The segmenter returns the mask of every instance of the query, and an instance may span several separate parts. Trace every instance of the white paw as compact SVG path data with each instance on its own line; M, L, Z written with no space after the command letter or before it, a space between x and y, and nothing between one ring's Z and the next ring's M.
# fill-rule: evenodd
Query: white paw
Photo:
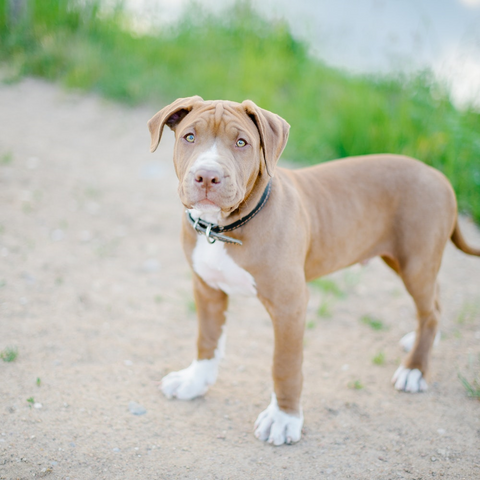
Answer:
M392 378L392 382L396 390L414 393L422 392L426 391L428 387L423 375L420 370L416 369L409 369L401 365L397 369Z
M214 384L217 378L219 364L224 355L226 339L226 335L223 327L223 331L218 341L217 347L214 353L214 359L194 360L190 366L185 369L176 372L172 372L164 377L160 383L160 388L165 396L170 399L174 397L183 400L189 400L205 394L210 386Z
M210 386L214 384L216 380L218 372L218 360L214 358L210 360L194 360L188 368L175 372L171 372L162 379L160 384L160 388L165 396L169 398L175 397L182 400L189 400L205 394Z
M416 336L416 332L412 331L403 336L400 340L399 343L405 352L410 352L412 349L415 343ZM437 332L434 342L433 346L436 347L439 343L441 335L440 332Z
M255 423L255 436L259 439L277 446L285 443L290 444L299 441L301 437L301 432L304 420L302 410L299 416L288 414L280 410L278 406L275 394L272 394L272 399L270 404L267 409L260 413Z

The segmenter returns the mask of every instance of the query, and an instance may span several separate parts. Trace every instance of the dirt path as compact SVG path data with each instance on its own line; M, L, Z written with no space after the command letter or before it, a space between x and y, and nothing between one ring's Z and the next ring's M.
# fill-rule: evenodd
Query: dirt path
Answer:
M256 299L232 299L229 313L227 351L218 381L205 398L186 403L164 399L155 383L168 371L186 367L193 357L196 326L188 268L179 243L181 207L176 195L176 181L171 163L172 135L166 132L159 152L150 156L146 122L157 108L130 109L90 96L75 95L36 80L26 80L13 86L0 85L0 350L14 344L19 350L15 362L0 362L0 478L111 479L208 479L289 478L421 479L442 476L447 479L480 478L480 403L467 397L457 377L459 371L471 380L480 372L480 259L469 257L448 246L440 276L443 302L442 340L435 351L429 392L418 395L399 394L390 385L390 378L402 356L397 340L415 327L413 305L399 280L378 261L337 273L330 278L341 292L327 294L313 287L305 340L304 436L298 445L276 448L258 442L251 433L255 417L269 403L272 330L268 317ZM464 219L463 230L470 243L480 244L480 232ZM359 319L367 314L381 320L376 331ZM130 413L129 402L136 402L147 410L142 416Z

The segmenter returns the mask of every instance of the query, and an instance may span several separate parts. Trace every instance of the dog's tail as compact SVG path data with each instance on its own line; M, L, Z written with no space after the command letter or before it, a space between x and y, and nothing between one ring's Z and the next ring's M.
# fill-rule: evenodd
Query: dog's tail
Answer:
M453 232L450 238L457 248L470 255L480 256L480 248L475 248L468 245L463 236L461 232L457 218Z

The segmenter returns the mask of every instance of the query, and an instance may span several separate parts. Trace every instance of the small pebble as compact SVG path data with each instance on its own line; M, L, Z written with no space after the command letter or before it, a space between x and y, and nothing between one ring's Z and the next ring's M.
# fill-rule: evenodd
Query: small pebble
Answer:
M26 165L28 169L36 169L38 166L40 161L38 157L29 157L27 160Z
M29 191L22 191L21 194L21 198L23 202L30 202L32 199L32 193Z
M447 432L443 429L441 428L437 430L437 432L439 435L443 435Z
M80 235L80 241L83 242L88 242L92 240L93 236L91 232L87 230L83 230Z
M117 447L116 447L111 450L115 452L120 452L120 449Z
M126 366L132 366L133 364L134 363L130 360L124 360L125 367Z
M142 265L142 269L148 273L152 273L156 272L160 269L160 265L159 261L153 258L150 258L145 261Z
M128 403L128 408L130 412L131 413L135 415L143 415L147 413L146 408L136 402L132 401Z
M33 407L37 409L40 409L44 406L41 403L37 402L35 402L33 406Z
M64 234L63 230L59 229L55 229L51 234L51 239L54 241L59 241L63 240L64 236Z
M127 236L127 231L125 227L123 226L118 226L115 232L118 237L123 237Z
M22 278L29 284L34 284L36 280L35 277L28 272L23 272L22 274Z
M100 205L97 203L92 201L87 203L86 208L87 212L91 215L94 216L98 214L100 209Z

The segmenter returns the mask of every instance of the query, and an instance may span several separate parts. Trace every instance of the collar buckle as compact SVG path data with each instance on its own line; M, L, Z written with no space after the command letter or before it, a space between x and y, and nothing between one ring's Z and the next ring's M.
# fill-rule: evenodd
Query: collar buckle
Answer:
M217 232L218 231L224 230L219 226L215 224L207 222L203 219L199 218L195 220L191 217L190 212L186 210L187 219L197 233L205 235L209 244L212 244L219 240L223 242L237 245L241 245L243 244L240 240L232 238Z
M264 206L269 198L272 186L272 180L270 179L260 200L256 207L246 216L229 225L222 226L210 223L200 218L194 220L188 210L186 210L187 219L194 229L199 234L203 234L206 236L208 243L213 244L217 240L227 243L239 245L243 245L241 241L237 239L229 237L220 233L221 232L230 232L244 225L254 217Z

